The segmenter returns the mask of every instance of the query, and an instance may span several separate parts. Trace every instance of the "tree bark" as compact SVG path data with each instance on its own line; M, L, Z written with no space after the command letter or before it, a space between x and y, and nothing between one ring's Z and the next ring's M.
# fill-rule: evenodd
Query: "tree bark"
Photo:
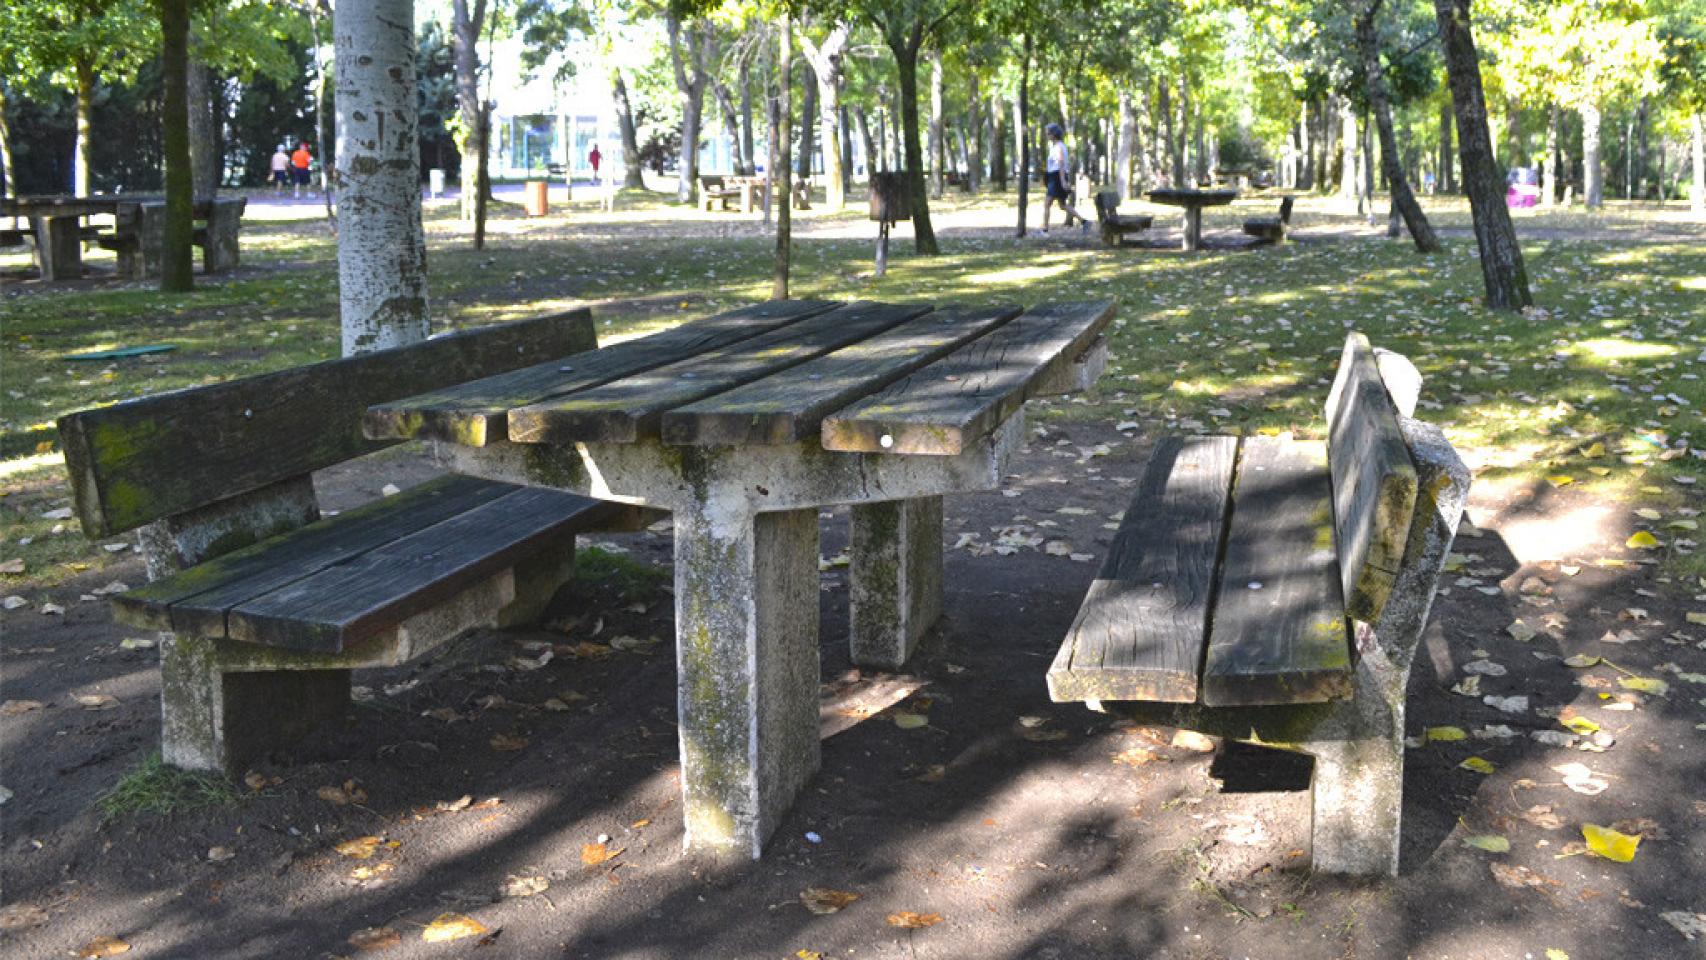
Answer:
M855 107L853 111L854 123L859 133L862 145L867 181L868 183L871 175L877 168L877 148L871 133L867 111L862 107Z
M643 188L643 167L641 163L635 123L630 99L620 68L612 67L610 71L614 104L619 126L625 171L623 185L627 188Z
M1021 238L1026 236L1031 161L1029 139L1026 132L1029 108L1029 82L1032 54L1032 37L1029 33L1024 34L1019 87L1014 116L1015 135L1019 150L1017 175L1018 183L1018 196L1016 237Z
M931 175L931 196L938 199L943 196L945 157L943 105L943 67L941 54L933 51L924 55L931 66L929 91L930 107L928 141Z
M692 203L698 175L698 160L703 94L706 83L706 38L694 35L703 28L697 25L684 31L682 25L675 16L669 14L666 18L671 59L682 117L681 124L681 141L677 198L680 203Z
M1559 138L1560 108L1555 102L1548 106L1548 121L1547 125L1541 203L1544 208L1554 206L1558 194Z
M1697 111L1690 118L1692 173L1690 193L1690 211L1696 214L1706 212L1706 117Z
M779 155L775 166L780 178L775 193L778 200L772 299L788 300L791 259L791 220L792 190L790 154L791 149L792 73L792 18L785 12L780 16L777 70L778 74L777 93L779 100L773 113L777 126L775 138Z
M9 105L5 81L0 80L0 197L12 198L17 196L15 167L11 145L11 130L8 115Z
M413 0L370 0L339 5L334 15L337 130L336 176L341 224L338 248L338 272L343 355L347 356L425 340L430 331L419 183L418 118Z
M1136 116L1129 90L1122 89L1119 95L1118 106L1119 139L1114 168L1114 184L1120 198L1124 199L1132 197L1132 176L1133 158L1137 145Z
M1379 53L1379 38L1375 19L1384 0L1371 0L1355 22L1355 30L1364 68L1366 91L1380 139L1382 164L1394 205L1403 219L1419 252L1430 253L1439 250L1439 242L1413 193L1403 170L1392 122L1384 75Z
M457 144L461 156L460 171L461 189L459 206L461 219L471 221L476 219L476 197L479 192L477 158L488 152L487 136L481 119L484 114L478 84L480 65L478 45L486 14L486 0L461 0L453 0L452 44L455 85L461 124Z
M1633 158L1633 198L1645 197L1649 148L1648 97L1642 96L1636 116L1637 138L1635 144L1635 152Z
M161 251L160 290L170 292L185 292L193 289L192 229L193 204L190 157L187 77L190 22L189 0L157 0L161 38L163 162L166 211ZM80 137L83 132L82 104L84 71L79 67Z
M1339 192L1340 198L1348 204L1356 203L1359 198L1356 173L1358 137L1355 113L1349 98L1340 97L1338 102L1341 148L1342 153Z
M1163 126L1161 144L1164 152L1162 158L1162 169L1170 172L1169 181L1171 185L1177 187L1181 186L1182 172L1175 163L1175 136L1171 97L1166 79L1162 77L1157 79L1157 111Z
M849 26L838 22L821 44L816 43L802 30L799 37L801 49L811 66L816 82L819 127L825 171L825 205L830 211L842 210L845 205L843 158L843 139L841 127L841 95L845 55L850 33Z
M1533 304L1524 261L1505 202L1504 176L1494 162L1478 61L1471 30L1469 0L1434 0L1454 107L1465 190L1469 198L1486 294L1486 306L1495 309L1519 310Z
M808 184L812 171L812 157L814 146L813 121L817 112L817 86L814 80L808 78L803 81L802 107L800 116L798 153L795 159L797 175L801 183ZM790 109L793 100L790 92Z
M1300 165L1296 185L1299 190L1312 190L1314 183L1314 168L1313 147L1310 134L1311 114L1308 102L1304 102L1301 106L1298 128L1298 161Z
M1584 204L1591 209L1600 208L1603 203L1603 174L1601 156L1601 113L1598 103L1590 103L1582 106L1579 110L1582 122L1583 184Z
M729 137L732 151L731 164L732 173L736 175L749 175L748 159L742 154L739 124L739 113L731 91L717 78L711 77L708 81L724 121L725 133Z
M221 168L214 114L214 102L210 68L198 61L192 53L188 66L187 76L188 129L193 199L197 202L209 200L216 195L221 173ZM192 51L199 46L192 37L191 46Z
M746 175L756 175L756 162L753 126L752 92L750 74L750 65L746 58L742 58L739 63L737 74L737 82L740 88L741 131L740 135L741 153L747 164Z
M1439 152L1438 156L1439 174L1437 180L1437 191L1444 194L1456 193L1456 186L1453 138L1453 110L1452 103L1449 98L1441 106L1439 121Z
M93 65L84 60L79 60L73 65L76 88L76 139L74 156L73 193L77 196L88 196L91 190L92 146L92 118L95 77ZM163 8L160 15L164 18L166 14ZM171 4L177 0L166 0Z
M998 95L990 98L990 177L994 181L999 192L1005 193L1008 181L1007 141L1005 126L1006 113L1002 99Z
M887 43L896 61L899 88L901 137L904 153L904 165L912 191L912 210L916 252L921 255L937 255L939 248L932 227L928 205L929 199L923 176L923 161L918 112L918 59L924 36L924 25L921 21L908 24L892 23L885 32Z
M965 117L966 134L968 141L967 149L968 185L972 193L977 194L981 189L984 177L983 112L979 72L975 68L969 71L967 111Z

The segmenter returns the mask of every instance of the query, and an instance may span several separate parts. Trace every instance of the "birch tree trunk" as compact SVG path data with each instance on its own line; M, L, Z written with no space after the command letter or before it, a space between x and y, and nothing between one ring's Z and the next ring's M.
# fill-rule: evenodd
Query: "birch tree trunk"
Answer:
M338 255L342 351L345 356L422 341L429 333L425 248L420 209L418 123L413 0L368 0L364 3L342 3L334 13L337 145L336 174L340 211Z
M1119 137L1114 169L1114 179L1116 191L1122 200L1132 197L1132 169L1137 137L1135 112L1130 91L1122 89L1119 95L1118 107L1119 113Z
M15 169L11 144L11 133L8 116L8 99L6 95L4 82L0 82L0 197L11 198L17 196Z
M461 127L457 140L461 156L460 169L461 186L459 207L461 219L471 221L476 219L476 198L479 191L478 158L487 151L485 128L481 121L483 113L478 81L480 67L478 44L486 13L486 0L474 0L471 8L468 0L453 0L452 33L454 78Z
M824 160L826 193L826 207L833 211L843 209L845 204L841 118L841 95L845 55L850 33L847 24L837 23L821 44L814 43L803 29L797 38L815 76L818 111L819 135Z
M1447 194L1456 193L1456 181L1454 169L1453 125L1454 121L1452 104L1449 99L1442 104L1439 120L1439 174L1437 180L1438 192Z
M204 64L197 61L194 52L199 45L192 37L187 77L188 130L193 198L198 202L212 199L216 194L220 176L220 162L213 111L213 101L210 69Z
M1313 188L1315 167L1313 157L1313 147L1310 136L1311 117L1308 103L1303 103L1298 124L1299 161L1300 166L1296 185L1299 190L1308 190Z
M784 11L779 22L778 78L777 87L778 102L772 114L777 125L775 140L779 152L775 166L779 179L775 193L778 202L772 299L788 300L791 260L791 220L792 190L790 152L792 148L791 122L792 102L792 18Z
M91 190L92 144L92 114L95 79L93 66L86 61L80 60L73 65L76 87L76 139L74 156L73 191L75 196L88 196Z
M643 188L643 167L641 163L635 123L631 103L625 83L619 68L613 66L610 71L613 97L621 137L624 168L624 188Z
M1342 151L1339 192L1340 199L1349 204L1354 204L1358 198L1358 192L1356 172L1358 136L1354 109L1348 98L1340 98L1338 103L1341 147Z
M1589 209L1601 208L1603 202L1603 174L1601 158L1601 113L1598 103L1588 103L1579 109L1582 121L1583 183L1584 202Z
M192 228L193 205L190 158L187 78L190 23L189 0L159 0L157 8L161 33L162 111L163 154L166 207L160 266L160 290L170 292L185 292L193 289ZM83 134L83 118L80 112L78 133Z
M1559 180L1558 173L1559 148L1558 141L1560 117L1560 108L1555 102L1548 106L1548 123L1546 133L1541 206L1552 207L1556 201Z
M1690 211L1696 214L1706 212L1706 117L1697 111L1690 119L1691 137L1692 171L1690 194Z
M931 168L931 193L934 198L941 199L944 190L945 156L943 105L943 65L940 53L933 51L925 55L930 64L930 107L928 148Z
M731 170L736 175L748 175L748 158L742 153L739 124L739 113L731 91L718 79L713 77L708 81L724 121L725 134L729 137L732 151Z
M1469 199L1489 309L1521 310L1533 303L1523 258L1505 202L1505 178L1494 161L1477 56L1470 23L1469 0L1433 0L1439 25L1457 126L1464 187Z
M698 175L698 148L701 130L703 93L706 84L705 53L706 38L693 35L701 28L696 25L684 31L676 16L666 16L671 59L682 117L679 171L677 194L678 202L692 203Z
M817 111L817 86L811 78L803 79L802 105L798 135L798 151L794 159L798 181L804 189L809 187L809 179L812 173L812 156L814 149L813 119ZM790 91L788 102L791 110L792 102L792 94Z

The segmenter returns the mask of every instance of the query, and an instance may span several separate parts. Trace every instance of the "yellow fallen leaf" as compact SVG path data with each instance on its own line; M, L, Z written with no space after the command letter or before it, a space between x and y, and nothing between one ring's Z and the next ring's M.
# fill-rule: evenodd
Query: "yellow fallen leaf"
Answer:
M1449 742L1465 740L1468 736L1463 729L1453 726L1438 726L1425 729L1425 739L1432 742Z
M530 742L528 738L499 733L489 738L489 745L492 750L500 752L512 752L524 749Z
M1648 531L1638 531L1626 540L1626 546L1633 549L1657 549L1664 544Z
M1582 455L1587 458L1594 459L1604 457L1606 453L1606 449L1603 443L1596 441L1583 451Z
M1698 529L1699 525L1697 521L1692 519L1680 519L1669 521L1666 525L1667 528L1694 531Z
M1600 730L1600 725L1582 716L1572 716L1567 719L1561 719L1559 723L1573 732L1584 736L1589 735Z
M1582 825L1582 833L1589 850L1599 856L1617 862L1627 863L1633 859L1641 839L1640 835L1628 835L1609 828L1588 823Z
M1568 953L1561 949L1555 948L1548 948L1545 954L1546 960L1570 960Z
M838 912L859 899L860 895L854 892L818 887L808 887L799 894L800 901L812 914L827 915Z
M823 956L822 952L808 950L802 948L796 952L795 957L799 960L822 960Z
M928 725L928 717L920 714L902 711L897 711L894 715L893 719L896 726L902 729L916 729Z
M428 942L445 942L485 934L488 928L475 919L459 913L447 912L441 914L422 930L421 940Z
M1595 666L1601 662L1601 658L1597 656L1582 654L1576 654L1564 659L1563 663L1567 666L1580 669Z
M38 455L49 453L53 450L53 442L52 440L38 442L34 452Z
M102 958L114 956L130 951L131 945L119 938L110 936L99 936L85 944L79 951L77 955L82 960L90 960L90 958Z
M1611 469L1603 466L1590 466L1586 469L1596 476L1605 477L1611 474Z
M1494 834L1474 835L1463 838L1465 845L1493 853L1504 853L1510 850L1510 841L1505 836Z
M923 914L907 911L902 911L887 916L886 921L889 925L900 928L915 929L928 927L941 923L944 919L941 915L933 913Z
M378 836L364 836L337 844L334 848L336 852L346 857L357 859L368 859L374 854L381 840Z
M1574 477L1567 475L1552 475L1547 478L1553 486L1560 488L1574 483Z
M581 853L582 863L588 866L595 866L606 862L620 855L626 848L619 848L612 851L603 843L584 844Z
M401 935L391 927L379 927L377 928L364 928L355 932L347 938L347 942L359 950L368 951L387 949L401 944Z
M1668 693L1668 683L1662 679L1642 677L1619 677L1618 684L1625 689L1662 696Z
M1495 765L1479 756L1472 756L1459 763L1459 767L1483 774L1490 774L1496 771Z
M1655 521L1660 519L1662 515L1658 510L1651 508L1637 508L1634 512L1637 516L1650 521Z

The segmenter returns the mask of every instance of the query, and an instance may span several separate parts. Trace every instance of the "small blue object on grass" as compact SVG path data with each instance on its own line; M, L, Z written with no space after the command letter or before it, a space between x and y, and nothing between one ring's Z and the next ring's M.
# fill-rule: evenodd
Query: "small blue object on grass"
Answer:
M94 362L168 352L176 349L175 344L155 344L76 354L62 355L59 359L69 361Z

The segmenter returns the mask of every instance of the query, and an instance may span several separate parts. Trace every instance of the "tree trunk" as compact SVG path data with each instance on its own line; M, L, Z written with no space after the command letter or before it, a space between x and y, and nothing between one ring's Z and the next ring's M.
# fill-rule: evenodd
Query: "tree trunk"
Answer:
M1206 180L1210 171L1210 160L1205 137L1206 122L1203 109L1203 104L1199 101L1193 101L1194 122L1193 127L1193 164L1192 171L1195 183L1200 184Z
M1690 211L1696 214L1706 213L1706 117L1697 111L1690 118L1692 173L1690 192Z
M325 106L334 81L333 71L328 71L324 51L326 44L322 37L321 18L330 13L330 0L314 0L305 6L313 37L314 83L315 93L314 112L317 155L321 162L320 182L326 222L335 237L337 230L332 179L328 170L334 158L327 148L334 133L335 117L329 117Z
M854 107L853 112L854 121L861 139L867 182L869 182L871 174L877 169L876 162L876 147L871 132L867 112L863 107Z
M73 177L73 193L77 196L88 196L91 191L92 138L92 115L95 78L93 65L84 60L78 60L74 65L76 89L76 136ZM168 14L162 8L161 17ZM177 0L167 0L169 4Z
M1355 29L1363 63L1366 91L1380 139L1382 164L1393 202L1408 229L1419 253L1432 253L1440 248L1438 240L1417 201L1406 178L1400 159L1379 52L1379 39L1375 22L1382 0L1373 0L1356 20Z
M1637 139L1634 159L1633 196L1637 198L1645 197L1649 148L1648 98L1642 96L1636 116Z
M1118 99L1119 121L1119 137L1114 169L1114 181L1116 190L1121 199L1132 197L1132 176L1133 158L1137 144L1136 117L1130 92L1122 89Z
M453 0L452 35L454 79L461 124L456 140L461 157L460 168L461 188L459 202L461 219L472 221L476 216L476 197L479 192L477 158L487 152L487 139L481 120L483 113L478 81L480 66L478 47L486 12L486 0L461 0L460 0Z
M1501 167L1508 169L1522 165L1521 150L1521 114L1520 105L1514 97L1507 97L1505 104L1505 125L1507 160Z
M1008 181L1007 140L1005 126L1006 111L1002 100L998 95L990 99L990 177L995 183L999 192L1005 193Z
M1026 236L1031 161L1029 139L1026 133L1028 118L1029 79L1032 55L1032 36L1028 33L1024 35L1018 96L1015 102L1014 122L1016 142L1018 146L1018 166L1017 170L1018 194L1016 237L1021 238Z
M1541 205L1549 208L1555 204L1558 193L1559 175L1558 177L1560 108L1555 102L1548 106L1548 121L1546 134Z
M1471 30L1469 0L1434 0L1455 112L1464 185L1469 198L1486 293L1486 306L1495 309L1521 310L1533 303L1523 258L1506 205L1504 176L1494 162L1478 61Z
M939 53L932 52L925 55L931 66L929 95L930 107L928 141L931 175L931 195L935 198L941 198L944 190L945 155L943 105L943 73L942 58Z
M221 171L214 112L214 103L210 69L191 55L187 73L188 129L193 199L197 202L211 199L216 195ZM192 38L191 48L199 46Z
M840 101L841 87L844 83L844 77L842 84L838 84L837 99L840 104L838 108L838 125L837 132L840 148L837 152L840 163L841 173L837 179L841 192L841 204L845 207L845 197L851 188L853 164L852 147L852 134L849 111L845 103Z
M1171 95L1165 77L1157 79L1157 112L1162 124L1162 135L1160 142L1163 152L1160 158L1162 171L1168 175L1170 186L1182 186L1177 179L1181 174L1173 166L1175 142Z
M1296 187L1300 190L1313 189L1314 177L1313 145L1311 138L1310 123L1311 119L1309 105L1305 101L1301 106L1299 121L1297 125L1298 133L1298 165Z
M969 87L965 124L968 141L967 157L969 189L975 194L980 191L984 177L983 122L983 112L979 72L975 69L971 69L968 78Z
M750 76L750 65L746 59L742 58L738 66L737 79L740 89L740 105L741 117L740 150L747 164L746 175L751 176L756 174L756 159L754 151L755 146L753 128L752 92Z
M189 0L157 0L161 38L163 162L166 211L161 251L160 290L168 292L185 292L193 289L193 203L190 158L187 76L190 22ZM83 135L83 79L88 74L92 88L92 72L79 68L79 134Z
M6 93L6 83L0 80L0 197L13 198L17 196L15 167L11 145L11 132L8 114L9 103Z
M1583 186L1584 202L1589 209L1601 208L1603 202L1603 178L1601 156L1601 115L1598 103L1589 103L1580 108L1582 124Z
M798 154L795 159L797 175L802 183L808 183L811 175L814 146L813 120L817 110L817 85L813 79L804 79L803 84L802 108L800 118ZM791 110L792 96L790 91L789 105Z
M1349 204L1355 203L1358 198L1358 192L1356 173L1356 159L1358 138L1354 109L1348 98L1339 98L1338 104L1341 148L1342 152L1339 191L1340 199Z
M490 150L480 148L475 158L473 214L473 247L477 250L483 250L485 245L489 202L491 201ZM490 144L492 102L488 100L480 106L477 123L478 143Z
M697 178L703 92L706 82L704 38L695 36L695 32L701 28L697 25L685 31L676 16L668 15L666 19L671 59L681 113L681 140L677 197L679 203L693 202Z
M904 151L904 167L911 185L913 200L912 209L916 252L921 255L937 255L939 250L930 219L928 197L923 174L923 153L919 132L917 74L919 52L923 39L924 24L916 22L899 29L891 29L887 36L887 42L895 58L899 83L901 137Z
M1456 193L1456 186L1453 138L1453 105L1449 98L1441 106L1439 121L1439 137L1438 158L1439 172L1437 180L1437 191L1444 194Z
M777 124L775 139L779 153L775 164L780 178L776 190L778 201L772 299L784 300L789 298L789 282L791 251L791 213L792 201L790 152L791 148L792 74L792 19L788 13L782 12L779 25L778 82L776 86L779 100L773 113Z
M841 93L843 82L844 59L850 31L846 24L837 24L821 44L814 44L803 30L799 38L802 52L806 55L815 77L819 132L825 169L825 207L832 211L844 209L845 202L844 140L842 126Z
M335 105L339 142L336 169L341 225L337 252L343 354L347 356L425 340L430 330L419 184L418 117L413 0L371 0L341 5L334 15L336 90Z
M748 175L747 160L741 152L741 146L739 124L739 114L731 91L717 78L711 77L708 81L724 121L725 133L730 140L732 155L730 159L731 170L734 175Z
M614 103L620 132L625 172L623 186L629 188L643 188L643 170L637 138L637 132L630 100L625 83L619 68L613 66L610 70Z

